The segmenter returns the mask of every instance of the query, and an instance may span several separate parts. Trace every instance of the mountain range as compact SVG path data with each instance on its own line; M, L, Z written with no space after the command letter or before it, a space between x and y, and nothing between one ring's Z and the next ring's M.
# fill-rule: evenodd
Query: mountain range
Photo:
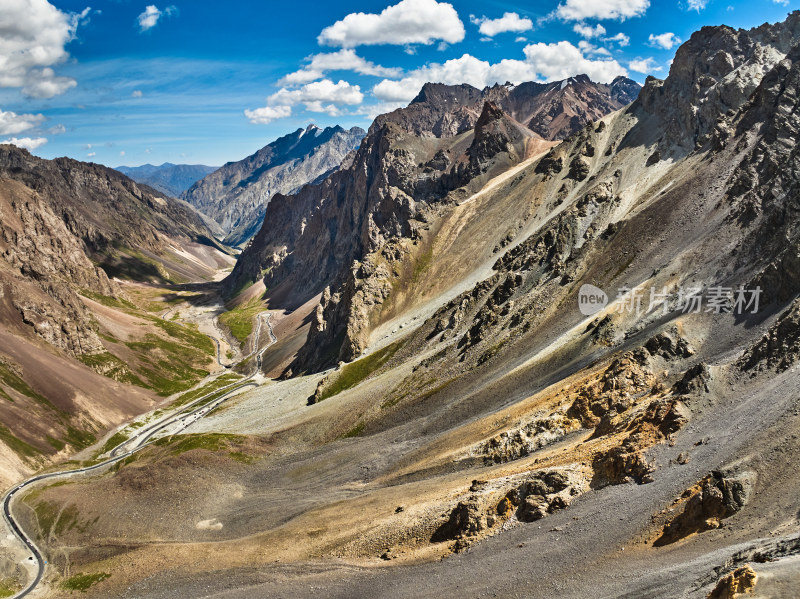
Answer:
M800 10L782 22L746 29L704 27L678 48L667 78L597 84L582 75L555 82L477 87L427 82L410 105L376 117L368 130L300 128L241 162L228 164L194 184L178 201L104 167L62 159L46 161L9 146L0 146L2 320L0 425L2 475L18 494L8 512L47 558L46 593L62 597L79 588L89 597L473 597L794 597L799 579L800 356ZM22 477L69 457L95 470L19 487ZM17 565L30 555L8 539L0 563L12 590L34 578ZM227 242L246 245L235 261L192 206L223 228Z
M135 167L125 166L116 167L116 169L137 182L145 184L164 194L177 198L199 180L215 171L218 167L199 165L175 164L166 162L158 166L147 164Z
M349 152L358 146L365 132L356 126L347 131L338 126L321 129L312 124L305 129L299 129L276 140L252 155L238 162L230 162L191 186L180 197L203 213L215 220L225 233L225 242L232 246L243 245L260 229L268 203L276 193L291 194L307 184L323 178L339 167Z

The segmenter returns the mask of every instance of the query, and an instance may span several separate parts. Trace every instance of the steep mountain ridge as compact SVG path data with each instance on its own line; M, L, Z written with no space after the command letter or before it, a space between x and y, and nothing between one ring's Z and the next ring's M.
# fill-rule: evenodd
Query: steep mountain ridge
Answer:
M626 82L619 80L612 86L596 85L584 77L548 85L498 86L481 90L468 85L426 84L409 106L377 117L348 169L292 196L277 196L267 212L269 227L263 227L243 254L227 283L229 290L238 290L264 277L266 286L305 300L329 285L312 328L307 350L301 353L298 367L303 368L324 356L351 359L364 349L366 324L346 315L351 309L363 315L363 308L350 305L359 287L366 306L379 305L391 288L391 264L413 251L408 243L394 240L415 240L445 204L462 200L493 176L553 145L502 111L504 103L529 120L538 108L558 117L542 129L556 138L571 131L577 121L583 123L592 115L621 107ZM573 111L562 119L560 111L566 104L577 105L576 94L580 94L584 105L603 98L591 111ZM356 283L356 279L374 278L375 284ZM384 256L365 259L370 253L380 250ZM462 187L457 196L447 196Z
M238 246L250 239L260 228L269 201L275 193L290 194L337 169L349 152L358 146L366 132L356 126L347 131L338 126L321 129L312 124L305 129L299 129L278 139L241 161L228 163L194 184L180 197L217 222L227 234L226 243Z

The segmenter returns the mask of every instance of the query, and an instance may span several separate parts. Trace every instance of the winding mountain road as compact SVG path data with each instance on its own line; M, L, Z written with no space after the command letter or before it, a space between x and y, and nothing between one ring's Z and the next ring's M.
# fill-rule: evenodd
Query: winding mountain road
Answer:
M255 349L241 360L245 360L256 354L256 368L243 379L204 395L156 423L139 431L134 435L121 443L109 452L109 458L97 464L81 468L38 475L21 482L6 493L3 499L3 516L8 526L14 535L31 554L32 563L37 566L37 572L24 588L14 595L11 599L19 599L27 596L34 591L44 577L46 563L41 552L33 540L22 529L17 518L13 516L12 500L22 490L44 480L59 478L69 478L106 468L138 452L154 442L151 437L171 425L181 422L181 426L171 434L183 431L200 418L207 415L229 398L231 394L246 386L259 386L252 379L260 372L263 353L277 342L270 320L270 312L258 314L258 327L254 338ZM271 342L259 350L259 339L263 321L266 321ZM216 394L221 396L206 404L197 406ZM219 361L219 342L215 339L217 343Z

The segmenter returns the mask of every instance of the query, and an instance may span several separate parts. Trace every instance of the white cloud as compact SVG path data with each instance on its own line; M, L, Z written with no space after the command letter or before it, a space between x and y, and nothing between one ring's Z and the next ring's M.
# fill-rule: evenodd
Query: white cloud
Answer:
M142 13L138 15L137 19L140 30L140 32L144 32L156 26L162 16L170 16L177 13L177 8L174 6L169 6L162 11L154 5L148 5Z
M472 23L479 26L479 32L485 36L492 37L498 34L506 32L522 32L531 30L534 27L532 21L526 17L520 17L518 13L506 12L502 17L495 19L490 19L486 17L477 18L472 15L470 19Z
M87 157L92 157L96 156L96 152L91 152L87 154Z
M47 130L48 133L54 135L60 135L66 133L66 127L62 124L56 124L56 125L52 127Z
M20 114L10 111L6 112L0 109L0 135L15 135L38 126L45 121L46 117L41 114Z
M374 96L395 108L414 99L426 82L435 82L453 85L465 83L481 88L498 83L510 82L516 84L521 82L542 79L550 81L585 73L592 79L599 82L611 81L618 75L627 75L627 71L616 60L587 58L579 48L566 41L560 43L527 45L524 50L527 60L504 59L494 65L465 53L461 58L449 60L441 64L433 63L409 72L400 80L383 80L372 88ZM608 51L592 47L593 53L600 54Z
M323 102L352 105L359 104L363 101L363 95L358 85L354 85L342 80L334 84L332 80L325 79L304 85L300 89L288 90L284 87L268 98L268 106L291 106L299 104L313 105Z
M305 85L297 89L291 89L282 88L267 98L267 106L252 110L245 110L245 114L252 123L261 124L267 124L273 120L290 116L294 105L303 104L307 111L327 113L332 116L338 116L342 114L341 105L356 105L361 103L364 97L359 85L354 85L342 80L337 83L327 79L323 79Z
M71 88L76 86L77 82L73 79L61 76L56 76L52 68L47 67L42 69L31 70L28 74L25 84L22 91L27 95L36 98L50 98L62 94Z
M279 81L279 85L295 85L307 83L320 79L330 71L346 70L365 75L384 77L396 77L402 75L402 70L398 68L389 68L374 64L357 55L354 49L343 49L336 52L315 54L306 58L309 64L299 70L285 76Z
M124 157L126 153L124 150L123 150L119 152L120 157Z
M276 107L267 106L251 110L248 109L244 111L246 117L254 124L267 124L277 119L284 118L290 116L292 110L290 106L278 106Z
M673 32L667 32L659 35L651 34L649 36L649 45L667 50L668 50L682 42Z
M606 28L599 24L593 27L584 23L577 23L573 26L573 30L584 38L589 39L602 36L606 34Z
M76 85L75 81L69 78L56 76L51 66L63 63L69 56L64 46L72 40L79 24L88 14L88 8L79 14L62 12L45 0L3 0L0 16L0 87L18 87L27 95L40 98L48 98L61 93Z
M647 57L649 58L633 60L628 63L628 67L633 71L645 74L648 74L652 72L657 72L663 70L663 68L654 66L656 62L652 57Z
M630 42L630 37L621 32L615 35L610 37L602 38L602 41L607 42L617 42L620 47L628 46Z
M650 6L649 0L566 0L565 4L560 4L556 10L557 16L565 20L581 21L587 19L610 19L622 21L629 18L643 15ZM699 0L688 0L691 2Z
M578 48L580 49L582 53L589 55L596 55L609 56L612 54L605 48L596 46L585 40L581 40L578 44Z
M139 98L143 97L143 92L140 90L135 90L131 92L131 97L135 98Z
M515 40L515 42L526 42L528 41L526 37L522 36L518 36Z
M401 80L383 80L373 88L373 93L380 101L393 102L396 107L413 99L419 92L422 86L429 81L452 85L466 83L481 88L487 85L509 81L516 83L535 79L535 71L524 61L505 59L494 65L465 53L462 57L449 60L442 64L433 63L409 72Z
M776 4L779 4L784 6L788 6L789 4L789 0L774 0L772 1ZM728 10L733 10L733 7L730 7L729 5Z
M364 45L391 44L397 45L414 44L431 44L436 40L454 43L461 41L465 34L464 26L452 4L430 0L403 0L397 4L388 7L379 14L369 13L352 13L323 30L317 39L320 44L348 48Z
M34 138L27 137L21 138L12 137L3 141L2 143L10 144L32 151L47 143L48 140L44 137Z
M579 48L566 41L547 44L539 43L526 46L524 50L528 62L536 72L547 81L559 80L580 74L586 74L595 82L609 82L619 75L627 75L627 71L614 59L601 59L593 60L585 57Z
M688 10L696 10L698 13L705 8L709 0L688 0Z

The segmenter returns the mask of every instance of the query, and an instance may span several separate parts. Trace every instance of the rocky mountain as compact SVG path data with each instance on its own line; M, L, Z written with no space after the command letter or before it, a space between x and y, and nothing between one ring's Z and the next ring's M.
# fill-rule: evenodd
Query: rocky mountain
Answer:
M410 106L379 117L341 169L291 195L273 196L262 227L221 288L231 297L229 319L270 341L255 361L271 382L254 381L222 409L209 408L186 429L173 429L111 469L36 488L18 497L21 526L35 534L56 580L93 580L86 597L386 597L636 597L705 599L794 596L800 583L798 517L800 434L800 10L783 21L747 30L705 26L680 47L666 79L649 78L633 103L588 122L560 139L545 139L533 125L572 128L573 115L543 114L523 101L507 101L516 88L426 85ZM549 100L583 78L539 88ZM39 201L24 189L3 210ZM18 407L16 390L0 411Z
M74 450L84 447L98 430L153 403L145 390L122 390L120 383L100 375L114 369L120 374L118 380L136 380L130 368L107 352L107 338L101 336L97 313L87 305L88 298L117 305L127 299L116 278L151 283L209 279L217 269L230 261L193 209L149 187L136 183L113 169L64 158L44 161L15 146L0 144L0 336L3 340L0 352L0 440L12 450L0 456L0 477L7 477L8 469L25 470L24 459L42 460L69 445Z
M139 183L145 184L162 193L176 198L191 187L196 182L215 171L218 167L199 165L175 164L166 162L158 166L147 164L135 167L125 166L116 167L116 169L135 181Z
M338 126L321 129L312 124L305 129L299 129L272 142L254 154L238 162L230 162L191 186L181 197L217 222L226 234L226 243L233 246L241 245L251 238L260 228L267 207L273 195L294 193L305 185L324 177L339 167L349 152L358 146L365 134L358 126L346 131Z
M495 86L481 90L468 85L426 84L408 107L377 117L349 165L316 185L308 186L293 196L277 195L266 210L268 226L263 227L241 257L227 284L234 292L263 277L268 287L284 289L299 301L331 287L323 296L318 323L313 325L306 352L300 352L300 368L323 357L350 360L366 347L363 328L366 306L381 303L389 293L384 270L379 264L386 257L393 262L406 253L443 206L463 201L491 177L547 149L555 141L597 117L622 107L638 84L618 77L611 85L596 85L583 75L560 83ZM520 123L520 118L546 134L546 138ZM366 256L381 249L385 257L366 260ZM330 345L342 344L340 350Z

